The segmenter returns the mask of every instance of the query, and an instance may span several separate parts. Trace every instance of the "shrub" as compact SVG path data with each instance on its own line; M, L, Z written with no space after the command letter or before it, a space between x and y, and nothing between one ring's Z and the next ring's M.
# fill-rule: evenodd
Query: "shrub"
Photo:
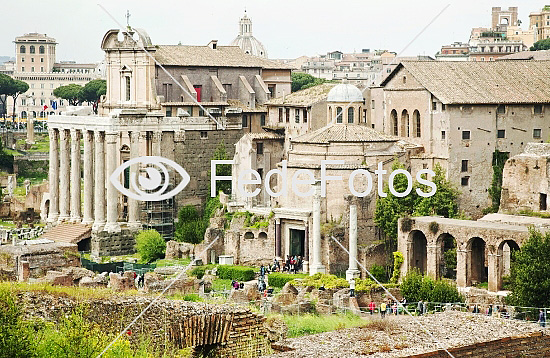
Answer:
M375 265L377 264L373 265L369 271L379 282L383 283L387 282L387 275L384 267L380 265Z
M345 288L349 287L349 283L343 278L339 278L335 275L317 273L311 276L307 276L300 280L295 280L291 281L293 285L302 286L312 286L318 288L323 286L327 289L332 289Z
M196 276L198 279L202 279L202 278L204 275L206 270L206 266L198 266L194 268L193 268L190 273L192 276Z
M166 243L163 237L155 230L146 230L140 232L136 237L136 250L140 255L142 260L146 262L150 262L163 257L166 249Z
M436 234L439 230L439 224L437 222L433 221L434 222L430 222L429 226L429 230L434 234Z
M288 274L276 272L269 274L268 279L269 285L273 287L283 287L286 283L291 281L297 278L303 278L309 276L306 274Z
M393 251L394 263L392 276L390 280L391 283L398 283L400 275L400 270L401 266L404 261L404 257L402 253L398 251L395 251L394 253Z
M414 302L421 300L432 302L450 303L461 302L465 300L455 287L446 281L440 280L433 280L432 278L423 276L416 270L411 270L404 278L400 286L402 295L407 298L407 301Z
M27 326L22 322L22 312L21 307L17 304L15 296L6 288L0 288L0 357L5 358L34 357L31 340L31 333Z
M175 235L176 240L181 242L185 242L189 243L194 244L200 243L204 237L204 233L206 226L195 206L191 205L183 206L178 214L178 224Z
M224 279L228 279L240 281L248 281L253 280L255 275L253 267L240 266L222 265L217 266L217 274L219 278Z

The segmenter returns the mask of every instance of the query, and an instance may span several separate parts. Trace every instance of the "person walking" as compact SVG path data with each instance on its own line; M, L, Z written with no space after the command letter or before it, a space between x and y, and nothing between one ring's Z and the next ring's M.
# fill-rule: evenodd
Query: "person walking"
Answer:
M417 311L418 315L422 315L423 313L423 305L422 300L419 300L417 304Z
M383 319L385 317L386 309L386 304L383 300L380 305L380 310L381 318Z
M546 320L545 313L541 308L539 311L539 318L538 322L541 327L545 327L545 324Z
M352 278L349 280L350 288L350 292L349 290L350 296L351 297L355 297L355 289L356 283L354 278Z
M369 307L370 314L373 315L375 310L376 306L373 300L371 298L371 302L370 300L368 307Z
M260 276L263 278L265 276L266 270L264 265L262 264L260 268Z
M427 312L427 302L425 301L423 301L423 314L426 314Z

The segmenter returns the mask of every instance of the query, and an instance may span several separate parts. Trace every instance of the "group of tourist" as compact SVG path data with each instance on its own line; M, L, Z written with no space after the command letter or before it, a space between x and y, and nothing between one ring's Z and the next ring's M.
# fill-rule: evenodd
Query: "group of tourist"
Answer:
M406 303L406 299L404 297L400 302L389 299L386 301L382 301L378 307L378 311L383 319L386 315L386 314L390 315L392 314L397 315L403 313L403 307ZM368 305L368 309L371 315L375 315L377 308L376 304L372 299Z
M280 264L276 257L270 267L266 268L272 272L281 272L296 273L303 269L303 257L295 255L293 256L287 255L285 260Z

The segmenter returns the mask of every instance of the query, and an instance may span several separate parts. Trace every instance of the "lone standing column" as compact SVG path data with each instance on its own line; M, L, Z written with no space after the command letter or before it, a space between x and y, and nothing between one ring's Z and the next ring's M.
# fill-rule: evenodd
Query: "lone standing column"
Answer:
M60 186L59 195L59 203L60 215L58 220L59 222L66 221L70 218L70 194L69 181L70 173L69 166L70 168L69 145L69 130L60 129L60 167L59 188Z
M109 232L120 232L121 228L118 222L118 190L111 184L110 177L116 168L117 158L117 148L116 148L118 132L110 132L105 134L106 150L106 172L107 178L106 182L107 190L107 221L105 225L105 230Z
M94 199L95 197L94 206L94 223L92 229L95 231L101 231L105 224L105 163L104 140L104 133L99 131L94 132L95 140L95 150L94 167L95 173L94 188Z
M313 236L313 258L312 262L310 266L310 275L317 273L325 273L325 267L321 261L321 205L320 184L318 181L315 185L313 201L313 226L312 230Z
M128 197L128 227L135 230L139 230L141 228L141 224L139 218L139 205L138 201L132 198ZM139 131L134 131L130 133L130 155L131 159L137 158L139 155L140 135ZM139 164L134 164L130 166L130 181L131 183L133 178L137 179ZM130 185L130 190L132 190Z
M351 279L356 278L360 276L360 272L357 267L357 206L353 203L350 207L350 212L349 241L349 262L348 269L346 272L346 280L348 281Z
M70 203L71 213L70 222L81 222L81 162L80 141L81 135L79 130L73 130L70 131L71 137L71 162L70 175L71 179L70 188Z
M93 162L93 132L85 130L83 135L84 143L84 201L83 224L92 224L93 222Z
M49 129L49 167L49 186L50 202L48 216L48 223L56 222L59 216L59 163L58 140L58 131L55 129Z

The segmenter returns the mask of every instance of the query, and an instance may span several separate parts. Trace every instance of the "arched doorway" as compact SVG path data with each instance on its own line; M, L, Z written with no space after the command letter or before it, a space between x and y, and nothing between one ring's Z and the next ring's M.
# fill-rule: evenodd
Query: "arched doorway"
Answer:
M503 286L503 276L509 276L511 272L511 266L514 259L514 253L520 250L519 246L513 239L509 239L501 242L498 248L497 255L499 260L498 264L497 279L497 290L505 289Z
M486 244L483 239L478 237L474 237L469 240L467 248L469 253L468 257L467 278L467 285L469 286L474 284L479 283L487 282L488 273L488 269L486 253Z
M456 247L456 241L454 237L448 233L444 233L439 236L437 240L438 254L437 261L438 259L438 269L437 278L445 278L456 279L457 256Z
M412 244L411 256L410 259L409 266L411 269L415 268L419 270L419 273L426 274L427 270L427 241L426 237L422 231L416 230L412 230L409 235L409 240Z

